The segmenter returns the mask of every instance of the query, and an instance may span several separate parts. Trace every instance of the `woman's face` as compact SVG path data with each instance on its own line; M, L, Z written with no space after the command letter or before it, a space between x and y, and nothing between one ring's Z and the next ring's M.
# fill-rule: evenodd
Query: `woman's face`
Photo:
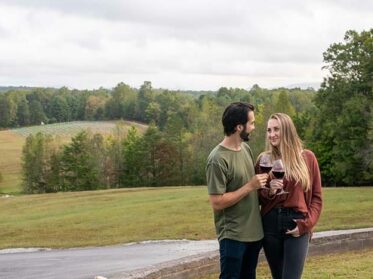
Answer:
M267 128L267 137L271 145L276 147L279 146L280 142L280 128L279 123L277 119L271 119L268 121Z

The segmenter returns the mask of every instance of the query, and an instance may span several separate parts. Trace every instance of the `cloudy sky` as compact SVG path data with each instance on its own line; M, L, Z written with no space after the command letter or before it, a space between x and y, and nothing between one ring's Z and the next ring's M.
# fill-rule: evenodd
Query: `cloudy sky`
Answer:
M265 0L259 1L241 0L65 0L0 0L0 85L48 86L87 89L103 87L111 88L121 81L138 88L146 79L157 88L203 90L215 90L223 86L230 87L249 88L254 84L269 88L305 83L319 83L326 74L322 69L322 54L331 43L343 41L344 32L349 29L360 31L373 28L373 1L369 0Z

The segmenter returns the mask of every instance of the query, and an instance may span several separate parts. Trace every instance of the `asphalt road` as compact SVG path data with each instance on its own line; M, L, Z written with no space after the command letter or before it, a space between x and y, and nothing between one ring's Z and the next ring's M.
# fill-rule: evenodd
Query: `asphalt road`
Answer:
M68 278L81 279L94 279L94 277L99 275L109 278L117 274L154 266L158 264L173 260L206 252L213 251L218 249L218 242L215 240L201 241L191 241L182 240L178 241L154 241L123 245L103 247L81 248L34 251L32 252L20 249L8 250L0 250L0 278L13 279L64 279Z
M0 250L0 279L86 279L93 279L97 276L101 276L109 278L130 278L134 271L151 269L167 262L172 261L199 254L218 250L218 244L217 240L198 241L176 240L174 241L149 241L132 244L102 247L62 249L58 250L52 250L34 251L38 249L18 249ZM314 234L313 239L326 237L333 238L339 235L357 233L372 232L373 228L358 229L318 232Z

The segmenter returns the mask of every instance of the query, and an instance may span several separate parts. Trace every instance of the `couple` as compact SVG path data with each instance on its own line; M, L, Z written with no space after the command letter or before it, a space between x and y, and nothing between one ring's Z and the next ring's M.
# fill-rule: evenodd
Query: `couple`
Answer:
M254 167L254 159L250 148L246 143L249 139L249 133L255 129L254 108L251 104L240 102L230 104L225 110L222 117L225 137L223 141L213 149L208 158L206 170L207 182L210 201L214 211L214 220L220 248L220 263L221 271L220 278L229 279L249 279L256 278L256 269L259 252L263 246L273 279L296 279L301 278L304 263L308 249L308 243L314 227L320 215L322 204L320 174L316 157L310 150L304 149L291 118L285 114L277 113L272 115L267 124L267 150L260 155L269 154L276 160L282 159L285 171L285 176L283 180L273 179L273 173L259 173L259 157ZM288 194L276 195L277 191L284 187Z

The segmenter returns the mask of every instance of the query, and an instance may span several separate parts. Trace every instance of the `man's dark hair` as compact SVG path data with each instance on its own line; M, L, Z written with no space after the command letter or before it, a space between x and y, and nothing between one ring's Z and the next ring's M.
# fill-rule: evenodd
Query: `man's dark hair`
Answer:
M245 125L248 121L248 114L250 111L254 111L254 106L248 103L244 102L235 102L231 104L230 104L225 110L222 117L222 122L224 129L224 134L228 136L232 135L236 130L236 126L242 124L240 125Z

